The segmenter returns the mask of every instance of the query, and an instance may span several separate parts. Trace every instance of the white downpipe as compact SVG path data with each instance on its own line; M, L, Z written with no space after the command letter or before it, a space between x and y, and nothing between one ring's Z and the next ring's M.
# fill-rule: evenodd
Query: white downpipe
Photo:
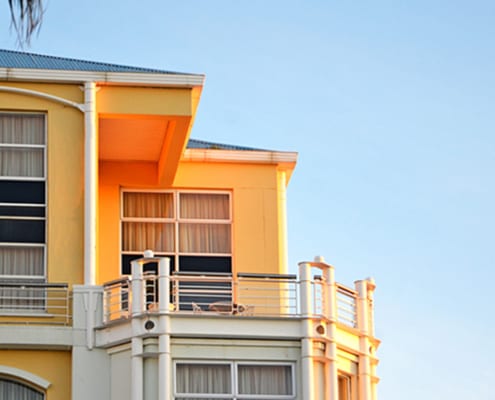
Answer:
M369 282L361 280L354 283L358 294L357 305L357 310L358 328L360 332L359 347L360 347L359 364L359 384L360 400L372 400L371 372L369 348L369 315L368 288L367 288Z
M314 381L314 368L312 335L311 304L311 264L306 262L299 263L300 288L301 302L300 304L302 319L301 360L302 380L302 398L306 400L314 400L315 398Z
M85 123L85 190L84 213L85 222L84 225L84 276L86 285L95 285L96 281L96 258L97 236L97 191L98 167L97 138L96 94L96 86L95 82L86 82L84 85L84 95L85 101L84 105Z
M158 396L159 400L172 400L172 392L171 388L173 387L172 378L171 344L170 341L170 319L169 315L170 291L170 258L161 258L159 261L159 308L160 315L159 320L159 331L162 332L159 337L158 377L160 377L158 381Z

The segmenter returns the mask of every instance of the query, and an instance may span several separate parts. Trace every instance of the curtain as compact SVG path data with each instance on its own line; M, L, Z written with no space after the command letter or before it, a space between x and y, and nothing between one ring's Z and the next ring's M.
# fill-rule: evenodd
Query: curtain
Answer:
M180 219L202 219L225 220L230 220L229 203L229 198L228 194L192 193L180 193Z
M238 365L238 390L240 394L279 395L293 395L291 367L289 366L271 365Z
M0 276L33 276L44 277L44 247L14 246L0 246Z
M142 252L145 250L150 249L156 252L174 252L174 225L171 223L157 223L135 222L124 222L123 225L122 237L123 243L123 251L133 251Z
M173 201L173 197L172 193L150 193L124 192L124 212L122 216L130 218L173 218L174 214Z
M232 393L231 374L231 369L229 364L176 364L176 389L177 393L186 394L228 394Z
M0 400L44 400L44 394L32 388L17 382L8 380L6 379L0 378Z
M44 115L14 114L4 114L0 113L0 176L9 177L44 177Z
M194 193L180 193L180 218L181 220L179 228L179 252L184 253L229 254L231 250L230 202L228 194ZM183 219L192 220L203 220L200 222L184 222ZM207 221L215 221L215 223L210 223Z

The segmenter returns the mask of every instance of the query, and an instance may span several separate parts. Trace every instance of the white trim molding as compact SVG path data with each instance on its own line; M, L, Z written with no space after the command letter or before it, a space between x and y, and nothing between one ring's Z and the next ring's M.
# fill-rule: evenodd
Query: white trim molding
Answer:
M0 375L5 375L10 376L21 379L37 386L41 388L46 390L51 386L51 382L48 381L42 378L37 375L31 373L17 368L1 365L0 366Z

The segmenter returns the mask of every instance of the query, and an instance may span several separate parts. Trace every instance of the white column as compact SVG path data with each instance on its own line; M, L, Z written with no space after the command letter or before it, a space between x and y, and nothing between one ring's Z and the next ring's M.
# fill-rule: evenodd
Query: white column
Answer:
M132 275L131 288L131 292L132 296L131 301L131 315L133 316L141 314L144 310L145 303L144 299L145 293L143 277L143 269L142 264L139 259L131 262L131 271Z
M325 290L326 288L327 314L328 321L327 332L326 355L327 362L326 365L326 379L325 386L326 390L325 397L326 400L338 400L338 379L337 356L337 346L336 342L337 338L337 329L336 325L337 317L337 288L333 266L327 264L323 264L319 267L323 269L323 276L326 283Z
M131 365L131 400L143 400L143 359L142 355L143 351L143 346L142 339L138 337L133 337L131 341L131 350L132 354Z
M278 183L277 181L278 199L279 205L278 209L279 225L278 223L279 235L279 247L280 245L279 253L279 257L280 263L279 268L283 271L288 269L288 255L287 232L287 210L286 201L287 203L286 194L286 171L277 170L277 175Z
M159 329L160 333L158 345L158 372L159 376L158 385L158 396L159 400L172 400L172 395L171 387L173 387L172 376L171 346L170 339L170 319L169 315L170 293L170 258L161 258L159 262Z
M315 398L313 377L314 379L314 368L312 336L311 290L311 264L306 262L301 262L299 265L300 287L300 305L302 320L301 358L302 382L302 397L306 400L314 400Z
M355 281L355 287L358 294L357 305L357 327L360 333L359 344L360 349L359 362L359 400L372 400L371 375L370 358L369 349L370 345L369 338L369 309L367 281Z
M84 92L85 102L84 106L85 122L85 150L84 169L85 173L84 224L84 281L86 285L94 285L96 282L96 258L97 236L97 203L98 181L98 153L97 130L96 101L96 84L93 82L86 82L84 86Z

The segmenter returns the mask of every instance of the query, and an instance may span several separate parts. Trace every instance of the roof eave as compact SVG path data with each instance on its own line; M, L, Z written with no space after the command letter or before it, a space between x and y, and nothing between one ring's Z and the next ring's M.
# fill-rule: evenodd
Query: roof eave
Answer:
M129 72L119 72L77 71L42 69L4 68L0 68L0 80L9 81L51 82L66 83L73 83L96 82L100 84L136 85L153 86L180 87L195 87L204 86L205 76L198 74L185 74L175 73L171 74L163 73L151 73L141 72L137 73Z
M181 160L186 161L222 162L237 162L261 164L281 164L294 165L297 161L298 152L262 151L230 150L204 149L186 149Z

